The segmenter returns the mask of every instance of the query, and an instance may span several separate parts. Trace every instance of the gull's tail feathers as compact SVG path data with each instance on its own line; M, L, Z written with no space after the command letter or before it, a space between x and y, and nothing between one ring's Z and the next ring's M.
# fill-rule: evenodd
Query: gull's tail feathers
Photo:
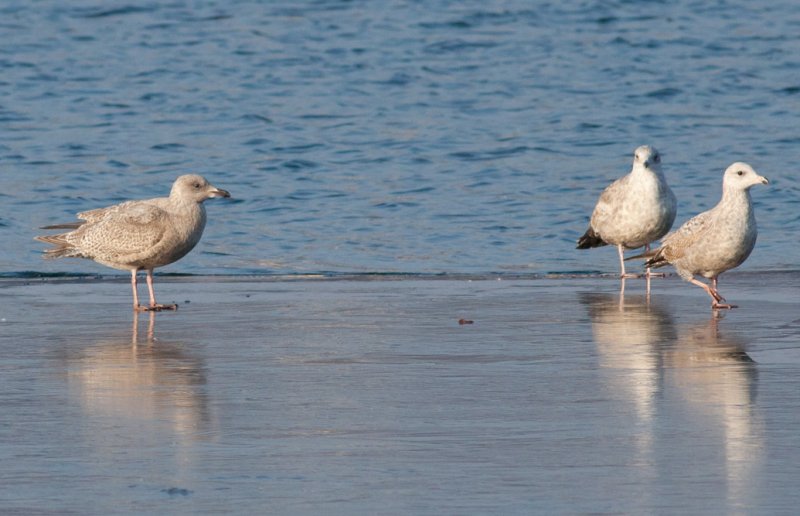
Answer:
M72 244L65 239L69 233L65 233L61 234L44 236L38 236L34 237L35 240L53 245L56 247L44 250L43 259L54 259L64 257L82 257L82 255L78 249ZM60 226L49 226L41 229L55 229L66 225Z

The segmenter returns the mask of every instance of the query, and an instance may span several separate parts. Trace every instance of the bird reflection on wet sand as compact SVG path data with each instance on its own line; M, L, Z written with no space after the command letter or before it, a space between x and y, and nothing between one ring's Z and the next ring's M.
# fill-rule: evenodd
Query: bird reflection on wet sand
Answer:
M743 506L760 475L760 467L764 444L764 433L763 422L755 407L757 376L756 364L745 350L746 342L737 336L723 332L719 327L724 315L718 311L713 311L710 320L687 328L675 344L664 351L665 365L670 368L668 374L673 380L669 382L680 395L689 418L707 421L708 427L715 428L724 448L727 482L727 493L730 506Z
M719 324L725 315L718 311L712 312L710 320L683 328L677 328L670 310L656 300L651 302L648 295L625 295L624 286L618 295L602 293L583 293L579 299L586 306L592 323L592 330L602 367L634 367L641 370L655 367L678 368L705 366L714 364L727 365L738 365L748 376L755 375L754 361L745 351L746 343L738 337L720 332Z
M625 296L622 291L619 295L590 293L582 294L581 299L589 314L601 372L601 380L610 395L633 408L631 429L635 445L635 463L644 465L642 473L657 479L664 464L688 460L675 450L662 450L658 437L666 432L684 432L698 454L708 453L710 457L724 457L724 469L728 482L727 497L734 505L749 498L758 477L764 438L763 423L755 408L757 372L755 363L746 352L746 343L740 338L721 329L722 313L714 310L710 319L687 326L677 326L669 306L649 301L646 296Z
M199 439L205 439L214 425L205 389L206 373L203 361L192 354L190 343L169 342L155 339L155 313L150 313L146 328L139 329L138 313L135 313L131 335L105 338L67 357L70 395L79 402L95 433L108 432L119 435L107 435L108 439L92 439L96 442L114 441L118 438L130 443L131 436L137 436L135 440L143 440L142 444L155 446L165 442L187 443Z
M650 303L647 295L624 295L624 283L619 295L600 293L582 293L579 301L587 307L591 321L592 331L601 369L612 369L615 373L608 376L606 380L611 391L631 401L639 421L650 421L653 416L655 394L660 386L660 372L662 365L661 344L676 340L676 328L670 312L657 303Z

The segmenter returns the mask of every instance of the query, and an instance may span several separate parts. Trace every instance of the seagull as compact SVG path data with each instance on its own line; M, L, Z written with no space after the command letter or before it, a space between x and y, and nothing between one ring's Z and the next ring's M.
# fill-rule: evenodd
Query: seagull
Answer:
M659 267L672 264L683 279L704 289L712 299L712 309L729 309L737 307L727 303L717 290L718 277L721 273L741 265L748 257L754 248L757 237L757 227L749 189L756 184L769 184L768 178L760 176L748 163L736 162L728 167L723 176L722 198L715 207L690 219L677 230L665 237L658 249L631 258L647 258L645 265L649 267ZM695 279L695 274L710 279L710 285Z
M643 144L635 150L632 169L629 174L618 179L611 184L602 192L592 214L589 227L583 236L577 241L577 249L586 249L611 244L617 246L620 262L620 278L639 277L635 274L626 274L624 260L624 249L634 249L644 246L646 253L650 248L650 243L663 237L671 228L676 215L677 201L662 172L660 153L654 148ZM649 267L645 276L650 277Z
M54 235L34 237L35 239L56 246L44 251L44 259L52 259L64 257L86 258L112 268L130 271L133 294L133 306L135 311L177 310L177 305L161 305L156 302L153 286L153 269L175 262L192 250L201 238L206 221L206 213L202 201L215 197L229 198L231 193L211 185L203 176L191 174L178 177L172 187L169 197L130 201L115 205L83 212L76 215L80 222L44 226L40 229L72 229L68 232ZM149 306L140 306L137 291L137 273L141 270L145 270L150 300Z

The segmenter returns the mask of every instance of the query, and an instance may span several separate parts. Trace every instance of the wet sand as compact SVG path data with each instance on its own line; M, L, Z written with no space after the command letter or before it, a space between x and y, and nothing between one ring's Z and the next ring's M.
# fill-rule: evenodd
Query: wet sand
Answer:
M648 303L641 280L628 280L621 300L618 280L596 277L537 279L483 279L279 280L263 278L157 278L160 302L179 302L179 312L133 315L126 280L5 280L0 283L0 458L0 504L5 512L46 514L179 513L371 514L582 513L792 513L800 501L800 451L797 428L800 380L800 277L797 273L731 274L723 276L719 289L738 309L714 317L706 294L674 277L656 280Z

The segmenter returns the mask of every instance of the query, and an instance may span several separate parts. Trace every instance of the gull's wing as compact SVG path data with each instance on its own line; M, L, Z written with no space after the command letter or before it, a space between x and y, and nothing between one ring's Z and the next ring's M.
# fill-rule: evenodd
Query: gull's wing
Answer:
M600 196L592 214L591 221L591 226L602 235L602 226L608 221L613 219L616 213L620 210L623 205L623 201L626 196L630 175L627 175L618 179L605 188Z
M111 262L125 263L145 257L161 242L170 228L167 212L147 201L130 201L122 204L78 214L82 218L86 218L87 222L71 234L75 237L70 239L84 253L96 259Z
M659 254L669 262L679 259L685 255L687 249L704 239L711 229L713 218L711 209L698 215L685 222L679 229L665 237L659 250Z

